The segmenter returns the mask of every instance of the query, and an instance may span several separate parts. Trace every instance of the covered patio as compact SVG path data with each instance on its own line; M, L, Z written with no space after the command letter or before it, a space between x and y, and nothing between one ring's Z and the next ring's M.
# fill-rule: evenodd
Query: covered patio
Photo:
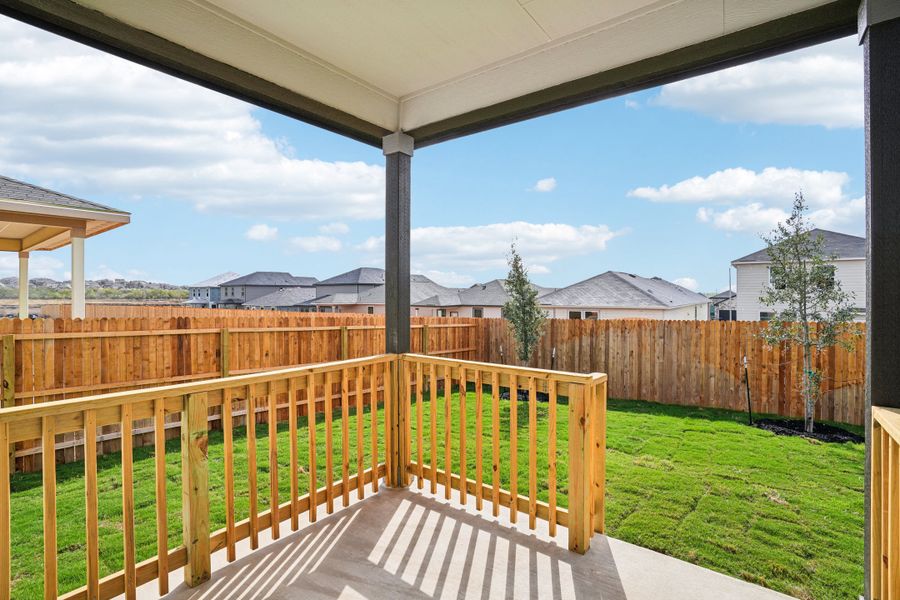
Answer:
M893 0L809 0L786 2L687 0L616 3L582 0L526 0L483 3L315 3L164 0L9 0L1 13L382 149L386 166L385 211L386 354L366 359L17 408L0 414L0 444L84 429L87 442L85 474L88 483L86 584L65 598L135 597L142 583L156 587L147 594L181 598L256 597L261 587L274 597L377 597L385 592L412 597L458 596L493 597L490 590L509 596L631 598L673 597L776 597L770 592L604 537L606 375L550 372L410 355L410 254L411 168L414 152L447 140L857 33L866 53L868 269L868 394L871 405L900 408L900 372L894 363L900 341L900 277L900 200L900 5ZM272 483L268 511L257 511L256 480L252 481L249 519L237 522L232 508L224 530L210 532L206 452L209 408L222 407L226 432L230 430L232 406L259 406L277 427L279 402L287 402L289 422L295 427L301 405L314 419L320 405L327 421L336 405L345 411L350 401L384 410L383 456L374 438L371 467L359 454L355 476L344 453L342 478L284 501ZM100 579L97 566L95 468L90 446L97 425L115 422L129 428L135 418L163 417L181 412L182 434L183 545L166 549L165 516L160 517L159 556L136 563L133 526L124 525L124 570ZM509 481L501 481L495 453L493 482L467 476L464 439L451 457L451 428L441 430L446 456L422 456L422 395L430 394L433 420L436 394L475 388L478 402L485 387L497 398L501 390L529 390L521 409L535 423L538 392L569 410L568 455L567 509L557 506L555 465L540 483L532 467L526 497L512 468ZM867 530L877 535L867 554L867 597L886 598L900 594L900 513L898 444L900 429L884 426L884 466L874 470L877 510L867 515ZM54 462L45 457L45 597L56 598ZM371 484L371 497L259 551L262 530L279 539L283 520L297 531L304 511L312 521L323 502L331 514L336 496L364 498ZM469 533L463 553L438 559L439 578L426 575L439 550L420 540L437 539L435 521ZM494 518L503 510L507 522L528 516L528 533L496 524L468 510L469 497L492 500ZM515 400L509 421L473 424L489 443L502 434L516 440ZM133 512L130 447L123 437L123 513ZM495 552L502 539L508 548L521 546L527 581ZM428 481L428 493L450 500L454 489L465 509L403 488ZM0 596L10 588L9 554L0 548ZM314 451L305 465L292 450L291 472L317 467ZM182 567L184 586L171 593L167 574ZM247 540L256 553L238 561L237 543ZM0 492L0 540L10 521ZM537 500L538 484L554 491L547 502ZM165 511L164 463L157 487ZM363 563L341 563L344 548ZM333 473L329 433L326 472ZM233 564L214 571L222 556ZM377 489L380 478L397 491Z
M23 319L29 317L29 261L31 252L55 250L71 244L71 266L72 318L85 318L85 276L84 265L85 239L130 223L130 214L97 203L91 202L6 177L0 176L0 251L17 252L19 260L18 283L18 316Z

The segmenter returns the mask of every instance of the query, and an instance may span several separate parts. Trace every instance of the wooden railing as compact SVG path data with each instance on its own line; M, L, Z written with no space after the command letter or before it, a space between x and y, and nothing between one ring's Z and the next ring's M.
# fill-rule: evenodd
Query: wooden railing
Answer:
M486 499L491 503L493 516L499 516L501 506L507 509L510 521L516 524L519 512L527 513L529 529L536 529L537 519L547 521L549 533L555 537L558 524L568 528L568 548L579 553L587 552L593 532L604 532L604 519L607 375L603 374L575 374L408 354L401 359L400 382L405 388L398 396L412 398L403 408L404 463L420 490L427 484L434 495L442 484L444 497L450 499L452 490L458 490L458 500L465 505L472 494L476 510L481 510ZM557 459L560 450L567 455L566 481L560 481ZM567 423L567 447L561 446L558 423ZM519 465L520 448L527 448L527 464ZM528 411L521 432L519 411ZM501 458L501 445L508 449L508 462ZM519 402L518 390L526 391L527 401ZM539 499L539 494L546 494L546 501Z
M58 569L60 532L72 543L71 523L57 521L58 514L71 514L71 506L57 506L57 484L70 485L71 474L59 482L55 452L42 452L43 588L45 598L85 599L135 598L137 586L156 580L160 595L168 592L168 573L183 567L186 584L194 586L210 578L212 552L224 549L228 561L236 560L236 542L249 538L251 549L257 549L262 530L277 540L284 522L297 531L301 512L314 522L320 505L330 514L340 499L342 507L377 490L382 475L390 486L408 486L410 474L435 493L440 482L448 499L455 488L465 503L471 493L478 511L489 501L496 516L504 506L513 522L526 512L532 529L543 519L554 536L558 525L568 528L569 549L585 553L594 532L603 532L604 514L606 376L542 371L411 354L384 355L10 408L0 410L0 447L10 449L18 442L41 440L48 448L60 433L82 432L84 447L84 535L72 546L85 548L84 584L73 590L70 561ZM154 420L153 492L137 495L132 436L122 436L121 485L110 485L110 473L98 470L97 429L116 423L127 432L141 419ZM11 495L10 460L0 460L0 598L16 597L13 585L23 574L13 572L15 497ZM180 416L181 493L168 489L165 423L172 414ZM101 526L111 526L121 530L121 571L101 574ZM209 460L210 415L213 409L221 411L222 461ZM289 457L279 456L278 427L287 434ZM182 543L171 548L169 527L180 526ZM224 521L216 524L211 505L224 506ZM102 565L116 564L110 549L106 539ZM256 414L265 414L266 434L259 435ZM211 499L211 477L225 479ZM527 469L517 463L521 448L527 448ZM169 514L169 507L181 500L180 519ZM519 405L529 415L519 434ZM566 452L567 468L558 469L558 451ZM121 524L108 504L121 502ZM518 389L528 390L527 404L515 400ZM425 394L430 406L426 453ZM264 463L269 482L259 482L260 462ZM287 498L278 485L286 477L290 480ZM148 507L149 513L138 522L137 507ZM59 589L62 572L68 573L64 590ZM567 447L561 447L562 431L567 431ZM547 448L539 453L538 435ZM35 573L35 558L26 567ZM443 443L438 463L438 438ZM409 416L415 411L415 429Z
M260 532L269 527L272 537L279 538L281 522L289 519L291 529L296 530L300 513L306 511L313 522L320 504L332 513L337 497L348 505L352 489L362 499L369 483L374 492L384 471L379 413L391 399L390 367L397 359L392 354L345 361L12 408L0 411L0 447L9 448L16 442L40 439L51 446L56 434L77 431L84 433L85 531L86 569L84 586L60 596L67 599L111 598L123 594L133 599L136 586L158 579L160 595L168 592L168 573L184 566L186 581L192 585L209 578L211 552L226 548L228 560L235 560L235 543L249 537L252 549L257 547ZM124 569L101 578L98 533L97 427L116 423L128 431L138 419L154 419L158 424L175 412L181 415L181 481L183 544L169 548L164 428L155 428L156 556L140 562L136 560L135 501L146 505L148 498L135 498L131 436L123 436L121 459L122 553ZM56 469L55 452L44 452L43 459L43 571L45 599L58 597ZM209 408L222 408L224 447L224 483L225 527L210 532L209 463L207 459ZM11 572L11 508L9 460L0 460L0 598L9 598L15 575ZM245 519L235 513L235 426L238 419L244 422L248 465L249 509ZM247 410L266 413L268 423L269 485L258 483L256 419L246 418ZM277 427L287 420L290 439L290 498L279 498ZM324 418L325 465L317 463L317 415ZM300 420L305 416L309 451L301 457L298 451ZM340 454L334 453L333 421L335 408L340 408ZM356 435L355 469L351 473L350 430ZM306 472L307 494L299 494L299 473Z
M900 409L872 406L872 428L870 488L871 502L870 549L871 553L870 590L872 600L888 600L900 598Z

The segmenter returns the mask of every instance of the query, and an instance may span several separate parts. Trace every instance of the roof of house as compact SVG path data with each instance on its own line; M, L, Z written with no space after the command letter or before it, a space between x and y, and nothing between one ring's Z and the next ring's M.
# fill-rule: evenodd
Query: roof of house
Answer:
M819 235L824 239L823 250L826 256L833 256L839 259L865 259L866 253L866 238L817 228L810 231L814 235ZM767 249L762 249L732 261L732 265L747 263L768 263L770 260Z
M505 288L505 279L496 279L483 283L479 283L460 290L447 290L416 303L421 306L502 306L508 301L508 294ZM539 298L554 291L556 288L548 288L532 284L537 289Z
M258 271L247 275L223 282L219 285L263 286L305 287L310 287L318 283L315 277L297 277L285 272L278 272Z
M596 276L550 293L541 298L541 304L548 306L576 306L600 308L651 308L655 309L674 308L698 304L707 304L710 300L701 294L693 292L681 286L657 277L647 278L624 272L608 271Z
M343 292L321 296L311 300L306 304L323 305L352 304L360 304L379 305L385 303L385 288L383 284L360 292ZM440 293L455 293L456 290L439 285L423 275L413 274L410 277L410 302L414 305L430 296Z
M322 286L329 285L380 285L385 283L385 269L368 267L361 267L335 276L317 283Z
M3 176L0 176L0 198L57 207L120 214L129 214L123 211L94 202L89 201Z
M711 300L727 300L737 296L737 293L732 290L725 290L725 291L710 295L707 297Z
M276 308L298 306L306 303L315 296L315 290L311 287L288 287L265 295L245 303L246 306L265 308Z
M241 276L240 274L235 272L230 271L228 272L222 273L197 283L187 286L194 288L213 287L217 287L222 284L233 280Z

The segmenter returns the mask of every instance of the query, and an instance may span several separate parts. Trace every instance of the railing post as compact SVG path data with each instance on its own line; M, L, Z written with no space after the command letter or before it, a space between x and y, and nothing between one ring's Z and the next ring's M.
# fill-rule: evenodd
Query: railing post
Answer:
M593 404L591 417L592 429L591 441L593 450L593 501L592 505L593 523L593 531L601 534L605 532L605 504L606 448L606 415L607 393L607 381L605 379L592 387Z
M347 326L341 326L340 331L340 360L347 360L349 357L349 347L348 330Z
M229 377L231 348L230 337L230 331L226 328L222 328L220 334L220 361L221 377Z
M593 474L591 469L592 455L590 440L591 423L589 405L585 392L586 385L570 383L568 388L569 432L569 507L568 536L569 550L581 554L586 553L589 548L593 527L591 515L592 509L592 487L591 483Z
M207 460L208 446L208 402L206 393L198 393L185 396L181 417L182 475L183 543L187 552L187 560L184 572L184 581L190 588L209 580L211 571L209 538L210 534L208 486L208 464Z
M429 350L428 346L429 334L429 329L427 324L423 324L421 331L421 350L423 355L428 355Z
M391 394L388 436L386 443L387 450L390 454L390 468L387 474L387 483L389 487L407 487L409 483L408 472L407 474L408 459L406 451L408 446L408 430L407 413L404 402L408 403L410 398L404 398L406 386L406 370L402 355L397 354L390 364L391 378L390 390L385 392Z
M14 335L10 334L2 336L2 399L0 399L0 408L5 408L15 406L15 339Z

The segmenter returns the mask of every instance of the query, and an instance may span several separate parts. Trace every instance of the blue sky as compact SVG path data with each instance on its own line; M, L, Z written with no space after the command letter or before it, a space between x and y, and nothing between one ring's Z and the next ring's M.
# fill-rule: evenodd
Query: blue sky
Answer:
M795 191L804 189L817 225L860 235L864 229L864 185L861 54L852 38L758 63L532 120L416 151L413 161L413 268L443 284L459 286L503 276L505 251L515 237L537 283L558 287L610 269L675 280L704 292L727 287L729 261L761 247L758 236L786 214ZM0 20L0 173L131 211L131 225L87 241L87 276L120 276L186 284L226 271L281 270L323 278L360 265L380 266L383 240L383 158L378 150L116 59L6 19ZM33 257L33 276L66 277L69 257L66 249ZM0 257L0 275L12 275L16 264L12 255Z

